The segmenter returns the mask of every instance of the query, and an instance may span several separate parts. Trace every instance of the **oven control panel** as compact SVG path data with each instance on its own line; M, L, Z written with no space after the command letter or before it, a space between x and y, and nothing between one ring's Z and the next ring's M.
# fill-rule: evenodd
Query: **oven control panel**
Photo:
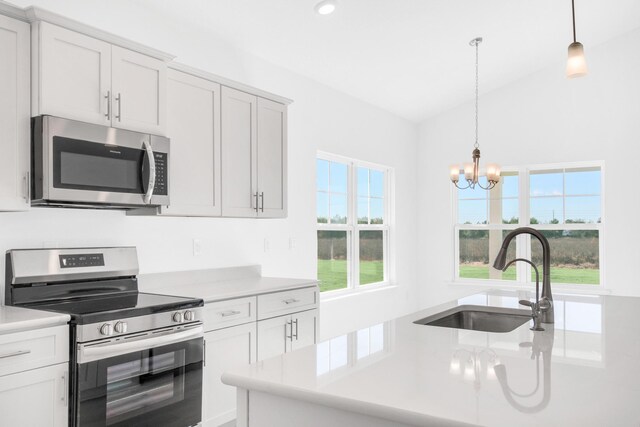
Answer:
M193 307L188 309L184 309L177 311L168 311L151 314L94 323L77 325L76 330L78 342L85 342L102 339L119 339L124 336L165 328L177 327L179 329L202 323L204 313L202 307Z
M67 268L90 267L105 266L104 255L101 253L94 253L92 254L79 254L59 255L60 268Z

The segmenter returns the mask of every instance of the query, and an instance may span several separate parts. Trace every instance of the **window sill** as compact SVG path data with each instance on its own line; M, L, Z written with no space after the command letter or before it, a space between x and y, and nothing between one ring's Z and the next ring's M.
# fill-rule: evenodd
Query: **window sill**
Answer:
M372 293L384 290L388 290L397 288L398 286L394 284L387 282L384 282L367 285L363 285L359 288L355 289L347 289L325 292L320 292L320 301L325 302L343 299L365 294Z
M556 284L552 284L552 294L569 294L573 295L577 294L586 295L610 295L612 294L611 290L603 288L603 285L578 285ZM470 281L451 281L447 282L448 286L460 288L461 287L472 287L489 289L508 290L520 290L535 291L535 285L523 284L493 283L489 283L478 281L468 280Z

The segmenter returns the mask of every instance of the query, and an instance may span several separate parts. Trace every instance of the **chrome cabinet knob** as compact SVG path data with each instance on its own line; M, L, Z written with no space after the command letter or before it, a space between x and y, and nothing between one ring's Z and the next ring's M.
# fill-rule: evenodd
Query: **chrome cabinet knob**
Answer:
M177 312L173 314L172 319L174 322L181 323L184 321L183 314L179 312Z
M104 323L100 328L100 334L102 335L109 336L113 334L113 326L109 323Z
M195 316L193 312L189 310L186 310L184 313L184 317L185 321L193 321Z
M116 333L125 333L127 332L127 328L128 326L126 322L120 321L116 323L114 328Z

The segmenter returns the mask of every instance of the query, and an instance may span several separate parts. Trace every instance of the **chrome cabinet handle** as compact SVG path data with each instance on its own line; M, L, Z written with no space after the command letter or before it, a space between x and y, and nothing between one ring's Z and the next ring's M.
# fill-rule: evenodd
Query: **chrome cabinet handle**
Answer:
M232 310L229 311L218 313L222 316L220 317L225 317L237 315L241 313L240 311Z
M68 405L68 379L67 381L68 372L65 371L63 375L62 374L63 389L62 387L63 392L61 400L62 400L65 407Z
M122 98L120 93L119 92L115 99L118 103L118 113L115 117L120 123L121 121L121 108Z
M264 212L264 192L261 192L260 194L261 204L260 211L263 212Z
M293 340L293 332L292 321L287 321L285 327L285 339ZM287 326L289 326L291 333L291 335L287 335Z
M30 174L31 173L27 172L24 177L25 186L24 197L27 202L29 202L30 198Z
M292 337L295 337L296 341L298 340L298 320L297 318L292 322L295 323L295 334L292 333Z
M107 111L105 115L105 117L109 120L111 120L111 100L110 91L107 91L107 95L106 93L105 98L107 101Z
M255 208L254 208L257 213L259 210L259 194L257 191L254 195L255 201Z
M148 205L151 201L155 185L156 175L155 166L155 162L154 153L148 140L144 140L143 145L148 157L149 161L149 174L148 172L149 182L148 187L146 192L144 196L144 203Z
M283 303L287 305L292 304L290 303L295 303L299 302L299 300L294 298L290 298L290 299L283 300Z
M20 351L10 352L12 353L7 353L0 355L0 359L14 357L22 355L30 354L31 352L31 350L18 350Z

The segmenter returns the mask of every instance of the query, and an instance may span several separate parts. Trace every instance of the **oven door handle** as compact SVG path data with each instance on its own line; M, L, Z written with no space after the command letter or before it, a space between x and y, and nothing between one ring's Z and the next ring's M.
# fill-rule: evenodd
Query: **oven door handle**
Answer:
M84 363L149 349L172 344L203 336L203 325L179 332L164 335L125 342L119 341L115 343L110 343L92 346L80 345L78 349L78 363Z
M154 189L155 185L156 178L155 161L154 153L152 149L151 145L149 141L145 139L143 142L143 146L146 154L146 158L148 163L148 182L146 191L143 197L144 204L150 204ZM144 173L144 163L143 161L142 173Z

